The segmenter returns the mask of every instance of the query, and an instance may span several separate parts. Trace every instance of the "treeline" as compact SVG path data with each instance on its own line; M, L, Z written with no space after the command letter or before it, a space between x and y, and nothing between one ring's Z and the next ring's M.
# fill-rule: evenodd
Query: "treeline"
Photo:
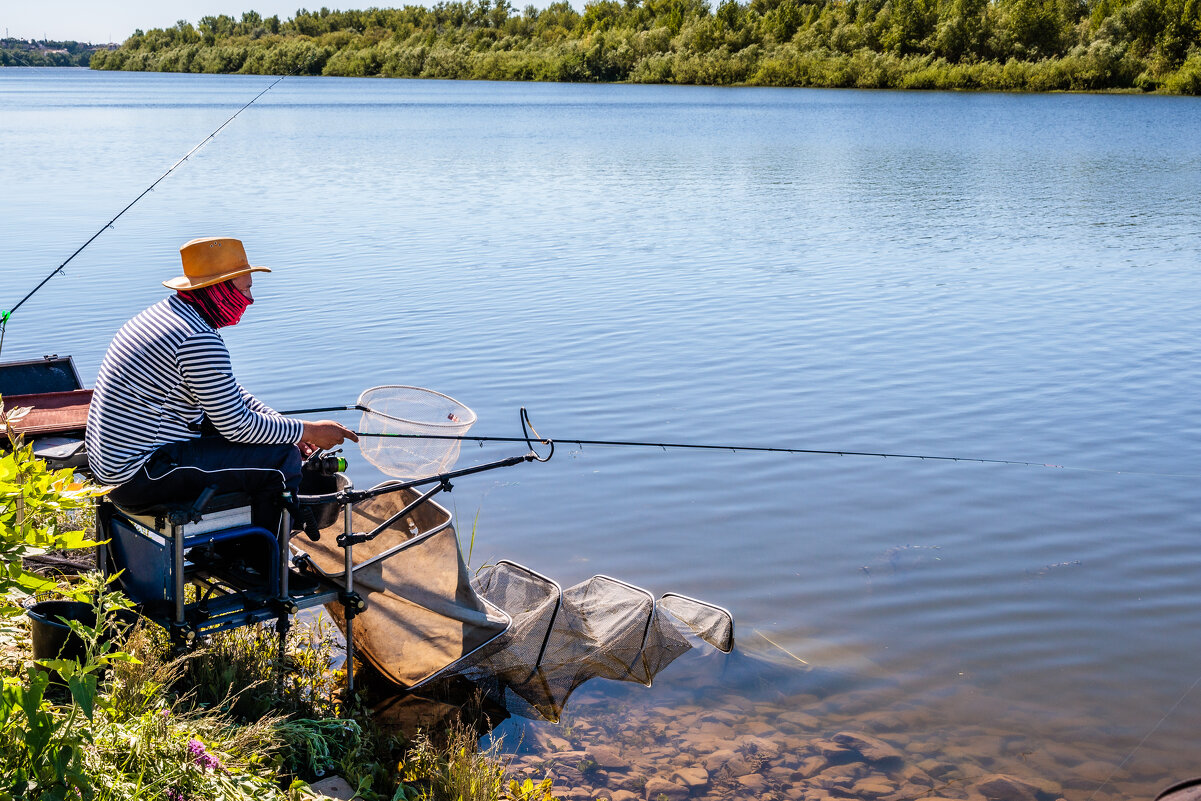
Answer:
M90 64L95 69L561 81L618 81L680 84L1010 90L1152 90L1201 95L1201 0L747 0L721 0L715 9L704 0L591 0L579 13L566 1L518 12L505 0L467 0L393 9L299 11L289 20L246 12L239 21L227 15L202 17L197 28L184 21L171 28L136 32L117 51L95 53Z
M85 67L89 65L93 53L106 48L102 45L94 45L71 41L30 41L12 38L0 39L0 66L54 66L58 67L67 66Z

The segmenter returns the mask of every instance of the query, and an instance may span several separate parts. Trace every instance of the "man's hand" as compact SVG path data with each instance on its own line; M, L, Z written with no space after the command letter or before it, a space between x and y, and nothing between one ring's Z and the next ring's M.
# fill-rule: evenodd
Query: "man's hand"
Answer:
M324 420L312 422L305 421L300 446L303 454L306 444L322 450L328 449L343 443L347 438L357 443L358 437L353 431L334 421Z

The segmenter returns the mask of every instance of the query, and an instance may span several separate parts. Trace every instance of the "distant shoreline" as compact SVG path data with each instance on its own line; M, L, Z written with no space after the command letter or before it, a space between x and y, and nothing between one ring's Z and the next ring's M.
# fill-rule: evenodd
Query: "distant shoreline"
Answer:
M518 12L507 2L444 2L432 8L417 6L359 11L301 11L287 21L246 11L238 21L227 15L202 17L197 27L184 21L165 29L138 30L118 47L98 46L90 55L90 67L101 70L533 81L834 88L1105 92L1122 91L1201 95L1201 4L1181 5L1168 0L1094 0L1090 4L1033 0L755 0L663 0L591 0L579 14L566 1Z
M388 76L381 75L351 76L326 72L318 74L296 73L305 77L354 77L385 80L396 78L407 80L462 80L466 81L524 83L586 83L598 85L624 85L691 86L732 89L749 88L802 89L861 89L875 91L916 91L979 93L1027 94L1135 95L1144 96L1179 97L1198 96L1194 93L1173 92L1160 89L1144 89L1136 87L1119 87L1095 89L1067 88L997 88L977 86L873 86L851 85L804 85L749 83L715 84L691 84L624 81L568 81L526 80L503 77ZM113 69L73 65L0 65L0 69L57 69L95 71L155 72L159 74L184 74L178 71ZM206 74L277 76L282 73L264 73L244 71L221 73L196 72L186 74Z
M1191 60L1159 80L1147 79L1122 83L1096 81L1094 68L1086 61L1073 57L1043 59L1038 61L977 62L959 65L928 56L899 57L866 51L849 54L817 53L767 61L740 80L727 79L706 81L688 73L687 58L664 56L665 65L659 75L636 74L617 77L528 76L525 70L497 64L490 58L471 59L456 69L366 72L323 64L320 69L306 69L302 63L289 69L258 68L245 64L233 70L158 68L142 59L121 60L122 49L115 50L113 58L90 64L93 70L233 74L536 82L678 85L725 87L836 88L1034 93L1201 95L1201 56ZM525 56L542 63L555 59L536 52ZM166 53L166 57L173 60L179 53ZM523 56L513 56L505 60L520 61Z
M0 67L88 67L94 53L115 50L120 46L115 43L103 44L98 45L73 41L27 40L12 38L1 38L0 43Z

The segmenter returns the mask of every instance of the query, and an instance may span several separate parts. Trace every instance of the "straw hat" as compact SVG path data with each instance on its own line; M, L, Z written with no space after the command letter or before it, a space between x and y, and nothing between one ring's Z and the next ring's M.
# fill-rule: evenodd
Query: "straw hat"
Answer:
M184 275L162 282L165 287L177 290L193 290L219 283L255 271L270 272L269 267L250 266L241 240L225 237L195 238L180 248Z

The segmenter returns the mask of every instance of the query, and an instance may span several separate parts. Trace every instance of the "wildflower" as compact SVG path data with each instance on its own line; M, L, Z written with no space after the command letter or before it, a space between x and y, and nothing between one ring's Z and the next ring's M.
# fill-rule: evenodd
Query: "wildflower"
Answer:
M173 787L168 789L165 795L166 801L187 801L187 799L179 789Z
M215 769L223 769L219 759L215 756L208 754L203 743L191 737L188 744L188 750L193 762L204 770Z

